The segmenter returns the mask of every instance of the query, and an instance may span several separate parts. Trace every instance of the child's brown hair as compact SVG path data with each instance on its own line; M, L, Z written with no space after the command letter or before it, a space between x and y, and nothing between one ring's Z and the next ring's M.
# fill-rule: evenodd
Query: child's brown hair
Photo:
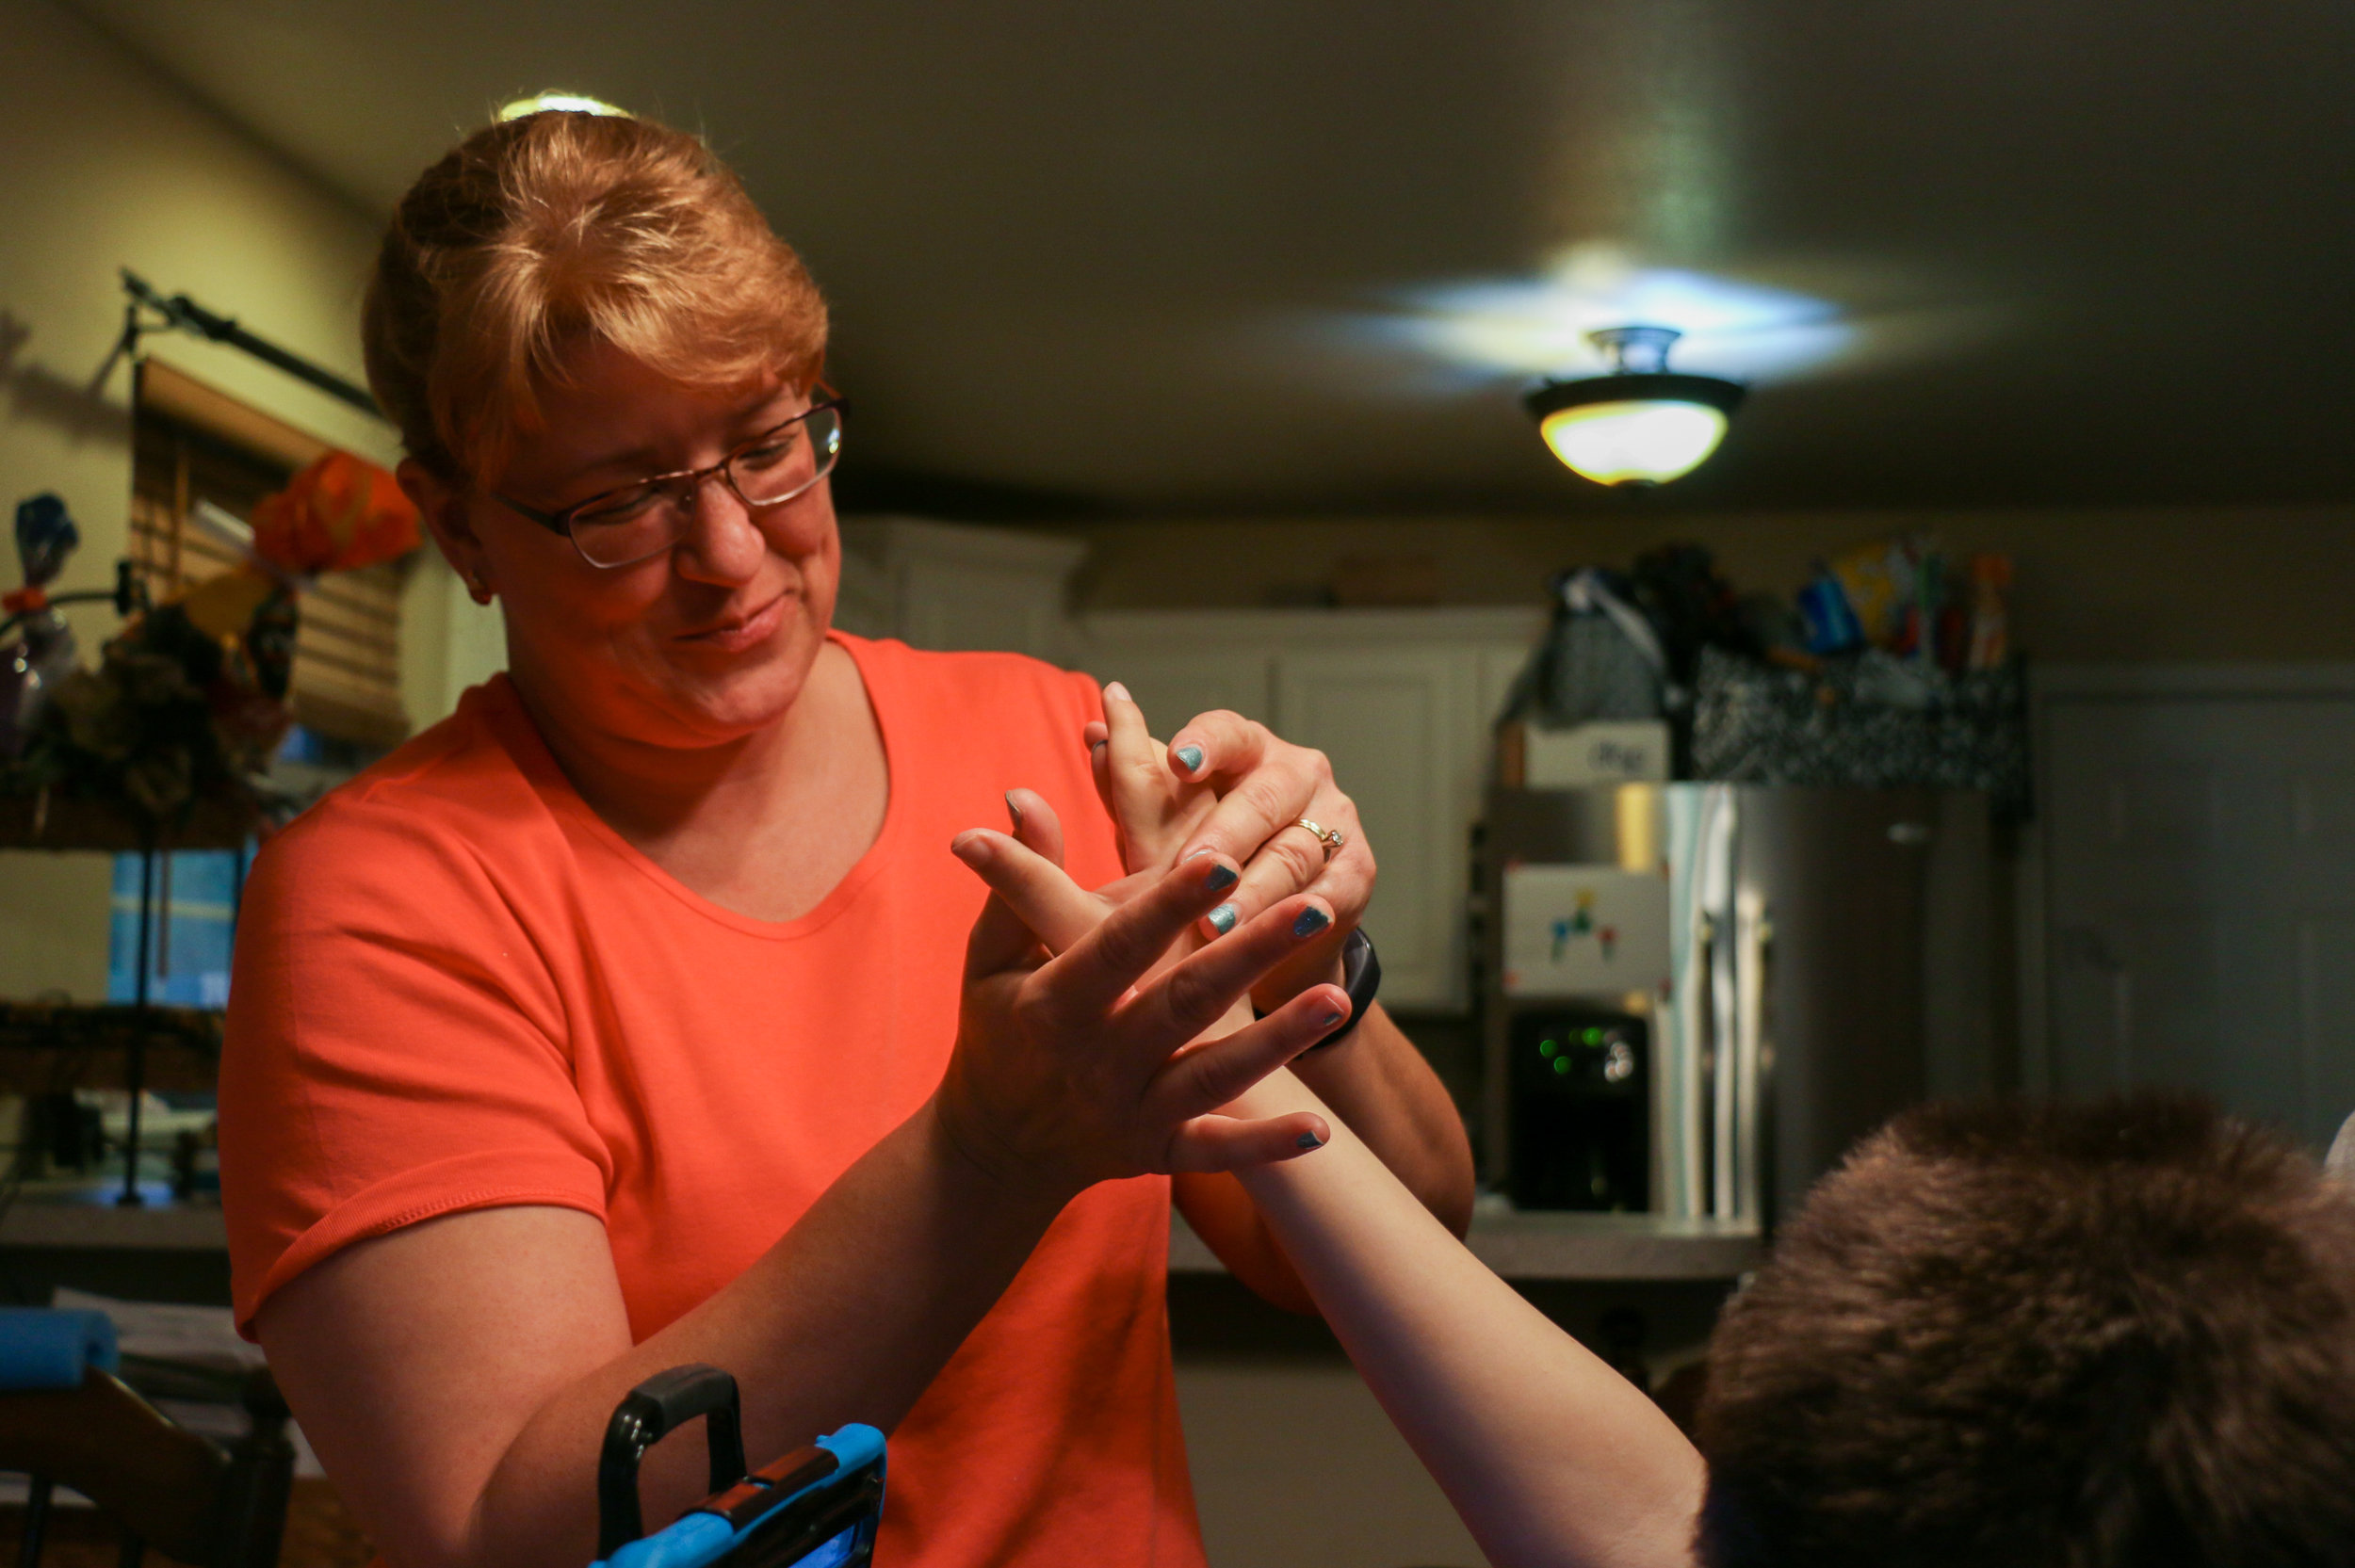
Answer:
M1865 1142L1811 1193L1752 1285L1729 1307L1713 1346L1698 1437L1712 1472L1700 1531L1703 1560L1719 1568L1769 1564L2235 1565L2355 1563L2355 1197L2286 1140L2185 1097L2139 1096L2084 1106L1928 1107L1905 1115Z

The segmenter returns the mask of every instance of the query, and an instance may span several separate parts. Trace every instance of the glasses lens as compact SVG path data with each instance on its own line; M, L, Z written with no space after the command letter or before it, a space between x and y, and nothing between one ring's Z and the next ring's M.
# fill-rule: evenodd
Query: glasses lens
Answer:
M642 559L670 547L681 536L690 512L666 486L650 483L632 486L592 500L573 514L570 532L583 558L597 565L620 565Z
M739 451L731 461L730 477L741 495L754 505L775 504L801 494L833 468L841 442L841 423L836 409L821 408L772 433L757 445Z
M593 499L572 513L570 530L578 552L593 565L609 567L630 564L663 552L678 542L692 525L698 477L690 475L634 485ZM779 428L755 445L737 451L726 463L729 481L742 500L753 506L774 506L803 493L832 470L839 451L842 427L838 410L823 407Z

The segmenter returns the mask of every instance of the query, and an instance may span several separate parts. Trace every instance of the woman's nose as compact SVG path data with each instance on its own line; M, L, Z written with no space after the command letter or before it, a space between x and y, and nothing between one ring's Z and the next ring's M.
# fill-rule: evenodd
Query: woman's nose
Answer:
M690 579L733 585L751 579L767 550L766 540L750 509L722 477L714 474L702 480L686 499L690 509L690 524L674 553L678 571Z

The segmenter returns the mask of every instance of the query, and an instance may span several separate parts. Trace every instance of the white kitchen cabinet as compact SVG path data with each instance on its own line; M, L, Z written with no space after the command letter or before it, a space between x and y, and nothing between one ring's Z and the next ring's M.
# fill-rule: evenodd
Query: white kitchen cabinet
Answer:
M1382 956L1385 993L1396 1003L1454 1009L1465 1004L1465 906L1470 865L1469 833L1484 727L1477 709L1478 667L1464 650L1445 644L1403 645L1288 650L1276 661L1276 708L1286 738L1325 752L1378 855L1380 881L1365 923Z
M1069 665L1074 650L1068 602L1069 580L1088 551L1084 542L1063 537L901 517L860 517L842 520L843 571L836 623L858 635L898 638L924 649L1015 651Z
M1326 752L1341 788L1353 798L1380 865L1380 881L1366 924L1383 957L1385 999L1401 1008L1457 1011L1468 1005L1467 925L1470 832L1478 809L1496 706L1544 623L1541 609L1191 611L1108 612L1082 619L1080 661L1099 678L1122 680L1143 705L1155 733L1166 736L1199 710L1226 706L1266 722L1288 739Z

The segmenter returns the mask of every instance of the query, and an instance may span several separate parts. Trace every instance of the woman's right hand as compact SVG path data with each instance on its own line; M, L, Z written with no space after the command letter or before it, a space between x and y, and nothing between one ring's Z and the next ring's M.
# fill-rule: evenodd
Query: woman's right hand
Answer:
M1169 949L1238 882L1236 867L1222 855L1203 855L1171 869L1107 913L1104 900L1077 887L1054 862L1005 834L977 829L959 836L952 851L994 888L968 943L958 1043L934 1103L937 1118L958 1150L996 1178L1066 1197L1097 1181L1146 1173L1227 1171L1292 1157L1324 1143L1330 1128L1311 1112L1246 1121L1210 1114L1319 1040L1347 1010L1346 994L1332 984L1312 987L1261 1021L1188 1049L1266 971L1317 939L1332 919L1321 897L1286 898L1226 937L1154 973ZM1022 832L1035 843L1059 837L1033 806Z

